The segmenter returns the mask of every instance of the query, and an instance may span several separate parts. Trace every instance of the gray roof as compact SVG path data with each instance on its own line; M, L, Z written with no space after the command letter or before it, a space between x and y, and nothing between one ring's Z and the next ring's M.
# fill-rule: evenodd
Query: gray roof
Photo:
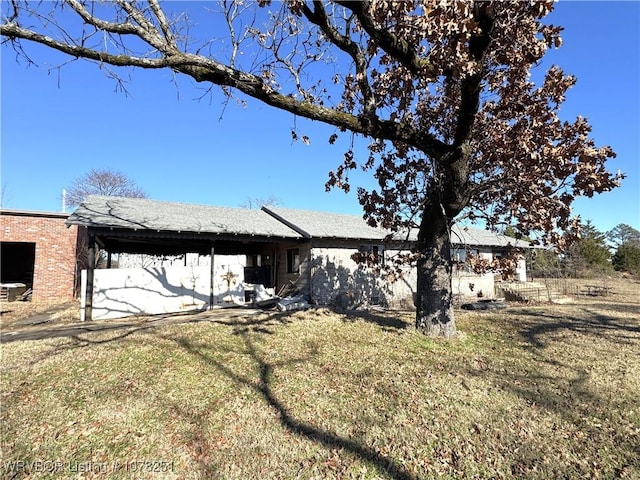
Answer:
M382 241L390 235L389 231L369 226L361 216L263 206L261 210L187 204L134 198L90 196L70 215L66 223L89 227L177 232L244 235L298 239L303 238L331 238ZM453 245L504 247L508 246L529 247L528 243L481 229L455 225L452 229L452 241ZM405 240L407 236L397 233L392 237L398 240ZM415 235L411 234L407 240L415 242Z
M286 223L307 238L333 238L350 239L383 240L390 235L389 231L369 226L363 218L360 216L291 209L271 206L263 207L263 211ZM451 234L451 240L454 245L468 246L517 247L525 248L529 247L528 242L523 241L478 228L454 225ZM398 233L393 234L392 238L401 241L405 240L416 241L415 231L409 235Z
M284 222L307 238L331 238L383 240L390 232L369 226L363 218L353 215L301 210L268 206L270 207L262 207L263 211Z
M467 246L486 246L505 247L509 246L523 248L530 248L529 242L520 240L493 232L487 230L459 225L453 225L451 233L451 242L456 245Z
M250 235L270 237L301 238L300 234L260 210L241 208L196 205L136 198L97 196L89 196L69 217L66 223L90 227L160 231Z

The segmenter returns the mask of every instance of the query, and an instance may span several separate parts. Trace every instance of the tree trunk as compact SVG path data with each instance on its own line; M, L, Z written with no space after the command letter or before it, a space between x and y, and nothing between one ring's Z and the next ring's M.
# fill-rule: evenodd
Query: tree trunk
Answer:
M445 218L440 218L436 223L435 220L428 230L422 229L417 243L424 255L419 261L417 267L416 328L426 335L449 338L456 335L456 329L452 301L452 270L449 231L449 226Z
M453 307L450 229L454 218L468 205L470 199L469 166L471 148L466 144L462 144L437 160L434 175L439 181L432 184L427 196L428 200L425 205L418 234L418 249L422 255L417 264L416 328L429 336L451 337L456 335Z

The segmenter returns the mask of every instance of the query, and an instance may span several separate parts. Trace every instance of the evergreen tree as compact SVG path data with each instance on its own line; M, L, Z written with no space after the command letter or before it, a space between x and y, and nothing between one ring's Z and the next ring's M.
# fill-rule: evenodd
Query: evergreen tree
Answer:
M612 261L614 268L619 271L625 271L634 274L640 274L640 244L638 243L627 242L621 245L613 256Z
M581 224L581 236L572 246L569 251L569 259L567 267L576 275L586 275L592 273L600 273L605 271L611 269L611 254L606 243L606 234L598 230L589 219L586 222Z
M618 248L622 245L627 243L640 245L640 231L626 224L620 224L615 227L611 231L607 233L607 237L614 247Z

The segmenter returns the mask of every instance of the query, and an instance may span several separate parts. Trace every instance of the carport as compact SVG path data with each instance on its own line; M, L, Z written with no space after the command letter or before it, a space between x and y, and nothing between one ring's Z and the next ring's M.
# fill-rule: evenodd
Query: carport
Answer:
M76 225L87 228L85 318L92 320L96 255L97 248L104 250L110 260L111 254L122 253L157 255L177 255L192 253L211 256L210 275L209 308L213 305L214 293L214 255L260 255L269 260L262 273L268 270L268 280L274 287L278 286L277 270L278 246L284 244L290 245L305 241L302 235L263 211L240 208L194 205L135 198L89 196L69 217L66 225Z

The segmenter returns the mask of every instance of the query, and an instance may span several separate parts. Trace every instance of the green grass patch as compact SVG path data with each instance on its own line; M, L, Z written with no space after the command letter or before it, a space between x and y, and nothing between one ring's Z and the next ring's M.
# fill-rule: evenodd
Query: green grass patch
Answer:
M226 319L205 312L201 322L83 334L76 337L2 344L0 429L4 478L177 478L181 479L382 478L640 478L640 290L636 295L589 300L569 305L523 307L492 313L458 312L459 338L451 340L428 339L412 329L410 313L367 313L343 316L326 310L250 315Z

